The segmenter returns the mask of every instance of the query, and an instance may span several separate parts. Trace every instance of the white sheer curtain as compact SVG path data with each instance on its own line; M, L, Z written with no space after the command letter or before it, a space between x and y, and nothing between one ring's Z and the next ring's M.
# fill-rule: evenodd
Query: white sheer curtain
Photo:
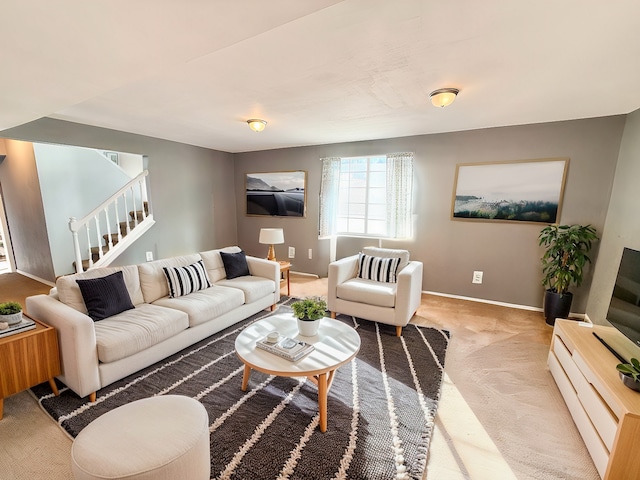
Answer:
M341 158L337 157L322 158L322 173L320 193L319 224L319 236L322 237L332 236L336 234L337 224L337 217L339 193L340 167Z
M408 238L412 236L412 218L411 214L412 198L413 174L413 161L414 155L410 152L400 153L388 154L386 163L387 167L387 216L388 236L391 238Z

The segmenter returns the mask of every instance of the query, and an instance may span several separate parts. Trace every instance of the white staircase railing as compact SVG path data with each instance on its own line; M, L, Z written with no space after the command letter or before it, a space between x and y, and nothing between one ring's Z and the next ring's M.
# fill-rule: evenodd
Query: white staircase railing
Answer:
M69 221L69 228L72 233L75 257L75 265L77 273L84 271L82 251L88 252L88 269L99 266L106 266L151 227L154 223L151 206L147 196L146 179L149 172L145 170L116 192L108 199L80 220L72 216ZM112 233L111 219L115 219L115 233ZM82 235L78 234L84 230L86 234L86 243ZM130 218L130 210L134 213ZM121 221L122 216L125 220Z

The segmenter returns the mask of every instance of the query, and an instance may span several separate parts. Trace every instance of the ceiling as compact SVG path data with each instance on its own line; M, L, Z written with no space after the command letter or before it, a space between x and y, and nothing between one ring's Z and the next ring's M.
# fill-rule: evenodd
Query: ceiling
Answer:
M623 114L640 109L640 1L620 0L615 3L592 0L540 0L533 2L506 0L269 0L57 0L3 0L0 58L0 131L43 117L48 117L156 137L229 152L238 152L394 137ZM461 93L452 105L443 109L432 107L428 93L442 87L458 87ZM269 122L264 132L251 132L245 120L256 117Z

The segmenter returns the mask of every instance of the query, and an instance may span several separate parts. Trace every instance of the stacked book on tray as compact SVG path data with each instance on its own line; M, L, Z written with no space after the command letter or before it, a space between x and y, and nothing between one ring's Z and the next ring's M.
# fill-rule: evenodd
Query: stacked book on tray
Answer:
M305 356L314 350L314 346L305 342L287 337L280 336L276 341L270 341L268 337L266 337L256 342L256 347L277 355L290 361L296 361Z
M21 321L17 324L11 325L7 328L3 329L0 329L0 338L10 335L19 333L33 329L35 329L36 325L34 321L23 317Z

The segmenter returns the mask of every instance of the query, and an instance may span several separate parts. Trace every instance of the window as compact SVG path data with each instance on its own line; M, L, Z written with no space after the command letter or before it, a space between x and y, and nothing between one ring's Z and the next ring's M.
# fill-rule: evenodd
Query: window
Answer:
M343 234L397 238L411 236L411 204L413 169L413 153L346 158L323 158L320 211L320 236Z
M387 235L386 208L386 157L376 157L342 158L340 162L340 178L338 192L338 205L336 233L351 234L359 234L383 236Z

